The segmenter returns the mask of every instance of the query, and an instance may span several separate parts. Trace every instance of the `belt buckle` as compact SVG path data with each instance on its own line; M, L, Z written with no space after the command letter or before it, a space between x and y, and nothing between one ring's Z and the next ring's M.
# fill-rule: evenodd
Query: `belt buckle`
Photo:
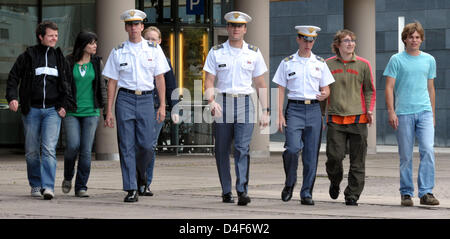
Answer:
M305 99L304 104L311 104L311 100L306 100Z
M231 93L232 97L236 98L239 97L239 94L232 94Z
M142 95L142 91L139 90L135 90L135 94L138 95Z

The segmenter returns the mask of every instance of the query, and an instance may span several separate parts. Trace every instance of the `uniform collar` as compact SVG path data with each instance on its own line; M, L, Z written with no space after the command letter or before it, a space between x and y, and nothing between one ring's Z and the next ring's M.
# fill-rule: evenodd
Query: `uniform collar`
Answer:
M141 37L141 45L140 45L143 51L149 51L150 49L150 47L148 45L148 41ZM124 42L124 44L123 53L130 52L130 49L129 49L131 42L128 40Z
M224 43L223 44L226 51L223 52L224 55L226 52L230 53L231 49L231 47L229 43L229 40L228 40ZM250 49L248 47L248 43L245 42L245 39L243 42L242 51L243 49L242 53L247 54Z
M293 60L296 61L301 61L301 58L298 53L299 53L299 50L297 50L297 51L293 56ZM315 54L312 51L311 54L309 58L308 57L308 61L316 61L316 59L317 59Z

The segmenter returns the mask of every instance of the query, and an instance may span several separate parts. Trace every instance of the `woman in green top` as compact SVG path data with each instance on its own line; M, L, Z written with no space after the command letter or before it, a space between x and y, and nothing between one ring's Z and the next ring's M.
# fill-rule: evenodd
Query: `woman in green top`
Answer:
M64 120L64 125L66 133L66 146L64 156L64 179L62 183L62 192L69 193L72 186L72 179L74 175L74 169L77 156L79 156L75 186L75 196L80 197L88 197L87 190L87 184L90 172L91 162L91 153L96 130L100 114L100 108L104 107L106 100L106 94L105 83L101 76L101 58L95 55L97 46L97 37L95 33L83 31L79 33L76 39L72 54L68 55L66 58L72 72L71 87L73 94L76 98L77 106L77 112L68 112Z

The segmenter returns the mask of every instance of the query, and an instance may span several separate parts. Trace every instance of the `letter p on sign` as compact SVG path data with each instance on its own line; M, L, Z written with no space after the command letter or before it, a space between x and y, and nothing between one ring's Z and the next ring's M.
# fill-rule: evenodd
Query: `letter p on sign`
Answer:
M203 15L204 13L204 0L187 0L186 3L187 3L186 10L186 14L189 15Z

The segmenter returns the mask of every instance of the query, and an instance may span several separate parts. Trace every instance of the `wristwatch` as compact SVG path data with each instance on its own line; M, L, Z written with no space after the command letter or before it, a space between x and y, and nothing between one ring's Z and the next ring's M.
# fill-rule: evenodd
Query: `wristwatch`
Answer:
M270 108L263 108L262 110L263 112L266 111L269 113L270 113Z

